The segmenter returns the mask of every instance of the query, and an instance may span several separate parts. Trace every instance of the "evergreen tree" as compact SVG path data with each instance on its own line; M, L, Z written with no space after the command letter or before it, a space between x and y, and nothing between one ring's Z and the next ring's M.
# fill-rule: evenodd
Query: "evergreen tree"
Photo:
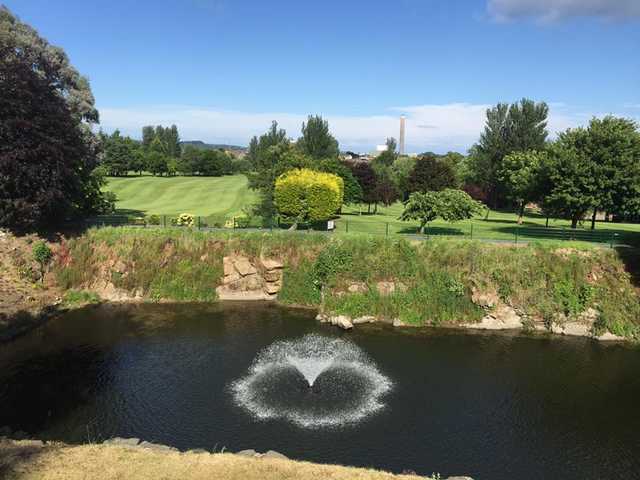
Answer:
M330 134L328 122L318 115L308 117L307 122L302 124L302 137L298 140L297 145L301 152L313 159L337 158L339 154L338 143L336 139Z
M142 129L142 143L145 148L148 148L152 142L155 137L155 131L153 126L144 126Z

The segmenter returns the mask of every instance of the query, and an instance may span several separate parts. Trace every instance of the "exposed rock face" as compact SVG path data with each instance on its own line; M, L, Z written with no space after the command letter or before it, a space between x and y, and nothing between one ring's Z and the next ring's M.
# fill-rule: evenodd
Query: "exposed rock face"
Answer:
M369 290L368 289L367 285L363 282L356 282L349 285L348 290L349 293L365 293Z
M521 318L511 306L501 305L491 313L482 318L482 320L478 323L469 323L460 325L463 327L472 329L495 330L522 329L523 325Z
M497 292L493 291L481 291L473 287L471 301L482 308L492 308L498 304L500 300Z
M283 264L277 260L260 258L258 262L252 263L247 257L236 255L222 258L224 275L222 285L216 288L218 296L221 300L271 300L276 298L282 286Z
M327 317L322 317L320 321L328 322L341 328L345 330L353 329L353 324L348 316L340 315L339 316Z

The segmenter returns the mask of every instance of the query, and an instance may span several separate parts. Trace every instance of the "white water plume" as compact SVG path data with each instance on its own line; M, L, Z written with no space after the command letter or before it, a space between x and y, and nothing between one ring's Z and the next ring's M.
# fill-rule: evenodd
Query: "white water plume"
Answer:
M248 374L232 384L231 390L237 404L258 419L285 419L301 427L312 428L353 424L384 408L382 397L392 388L392 382L379 371L371 359L358 347L350 341L311 334L299 339L276 342L259 353L250 368Z

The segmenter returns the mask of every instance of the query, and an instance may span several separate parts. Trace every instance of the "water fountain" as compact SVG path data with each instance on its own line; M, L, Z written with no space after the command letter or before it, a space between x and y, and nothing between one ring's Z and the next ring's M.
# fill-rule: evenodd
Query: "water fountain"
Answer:
M383 397L392 388L392 382L378 370L372 360L354 343L342 339L310 334L299 339L275 342L258 354L246 375L231 384L231 391L237 404L256 418L263 420L274 419L283 419L305 428L315 428L353 424L384 408Z

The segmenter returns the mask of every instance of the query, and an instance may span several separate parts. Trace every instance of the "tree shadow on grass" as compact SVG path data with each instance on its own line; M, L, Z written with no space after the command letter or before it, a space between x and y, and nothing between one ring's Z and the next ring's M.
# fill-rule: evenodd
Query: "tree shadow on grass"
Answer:
M407 226L397 230L397 233L404 234L418 235L431 236L463 236L468 235L468 232L461 228L450 227L434 226L435 227L428 226L422 235L419 231L419 226Z
M37 462L37 457L43 453L46 447L38 445L34 442L17 443L10 441L0 441L0 478L17 478L18 472L30 471L29 465Z

